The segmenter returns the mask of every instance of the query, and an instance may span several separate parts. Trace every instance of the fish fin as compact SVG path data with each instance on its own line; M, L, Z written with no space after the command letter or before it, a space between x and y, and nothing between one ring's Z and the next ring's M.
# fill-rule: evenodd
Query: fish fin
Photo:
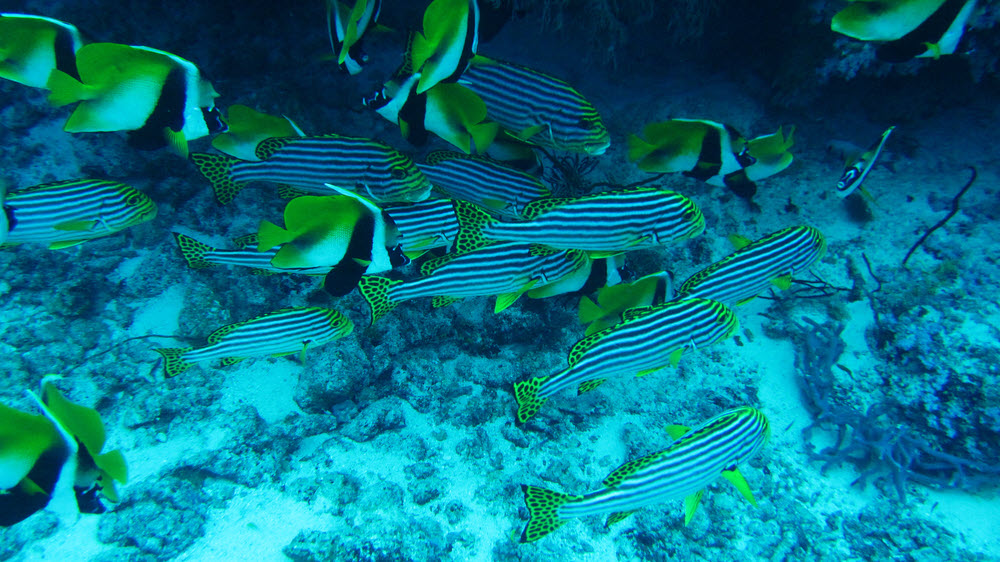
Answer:
M602 318L596 320L587 327L585 331L585 336L589 336L614 326L619 323L618 317L609 316Z
M448 296L440 295L432 298L432 308L442 308L461 301L463 299L460 297L454 297Z
M746 480L737 467L735 467L731 470L726 470L721 473L729 482L733 484L743 497L755 507L758 505Z
M541 387L550 377L544 376L521 381L515 383L514 388L515 398L518 404L517 415L517 423L523 424L536 415L541 407L547 400L547 398L539 398L538 393Z
M566 523L567 519L561 519L558 515L560 507L570 502L581 498L533 486L521 485L525 503L529 511L530 518L521 535L520 542L525 543L536 541L554 531Z
M791 287L792 281L792 275L785 275L774 279L771 282L777 287L782 290L787 290Z
M203 153L192 153L190 157L200 173L210 182L218 202L224 205L230 203L235 197L246 185L245 183L237 183L232 178L232 165L239 161L226 155L218 155Z
M208 336L207 340L209 344L216 344L223 338L237 328L244 324L243 322L236 322L221 327L215 330Z
M678 366L684 351L684 347L674 350L669 356L669 364L674 367Z
M80 239L78 240L66 240L53 242L49 244L48 248L52 250L57 250L64 249L78 245L88 241L88 239Z
M612 488L616 487L626 478L641 470L660 459L665 451L658 451L627 462L617 468L608 475L602 482L605 487Z
M272 271L260 268L251 268L249 272L253 275L262 276L270 276L278 274L276 271Z
M298 353L298 359L300 364L304 366L306 365L306 352L308 347L308 343L304 343L302 349Z
M578 395L594 390L603 384L608 380L600 377L600 379L594 379L586 381L579 383L577 391L578 391Z
M175 131L166 126L162 133L167 145L176 153L182 157L187 158L189 154L188 143L183 131Z
M741 249L748 245L753 241L743 236L736 234L732 234L727 237L736 250Z
M258 241L257 252L264 252L284 244L295 239L295 234L270 222L271 221L262 220L258 229Z
M422 264L421 263L420 272L422 276L429 276L437 269L450 262L456 257L456 253L450 253L435 258L429 259Z
M657 372L662 369L658 368L650 368L652 369L647 369L640 371L636 373L636 377L643 377Z
M486 245L488 241L484 234L484 230L494 221L489 215L474 204L457 199L454 206L459 228L455 240L455 252L466 252Z
M531 290L532 287L537 284L538 280L534 278L522 287L518 291L497 296L494 313L498 313L508 308L516 302L520 296Z
M392 287L403 284L403 281L394 281L384 277L370 275L362 277L359 281L358 287L362 296L370 306L372 313L372 323L373 323L384 316L398 305L398 301L393 301L389 294Z
M752 301L757 297L755 296L751 296L746 298L738 300L736 303L737 306L742 306Z
M593 300L587 296L582 296L580 300L578 311L578 319L583 324L589 324L605 316L606 312Z
M46 88L50 90L48 97L49 103L56 107L64 106L79 101L91 98L93 95L90 88L65 72L54 68L50 74L47 81Z
M514 134L517 139L523 141L527 141L545 129L546 125L544 124L538 124L526 128L519 132Z
M299 197L309 195L309 192L299 188L286 184L280 184L278 187L278 197L284 200L290 200Z
M703 494L703 489L687 496L684 501L685 515L684 525L687 526L693 518Z
M675 440L679 439L690 431L690 428L686 426L677 424L667 425L665 429L669 437Z
M521 217L525 220L532 220L536 218L540 215L554 208L568 203L575 200L571 198L546 198L534 200L525 205L521 213Z
M605 528L609 528L613 524L620 522L626 519L636 511L626 511L624 512L616 512L609 514L606 520L605 524Z
M173 233L183 257L191 269L200 269L213 267L217 265L205 258L207 253L213 250L213 248L188 236L178 233Z
M62 231L91 231L99 222L95 220L73 220L60 223L53 226L54 229Z
M224 367L228 367L234 365L243 361L247 358L244 357L225 357L220 360L220 365Z
M235 246L240 249L247 249L253 246L257 246L259 242L259 235L256 233L251 233L236 237L231 240Z
M651 305L646 306L638 306L630 308L622 312L622 321L625 322L632 321L647 315L657 309L657 306Z
M255 155L261 160L267 160L290 142L296 139L292 138L282 137L270 137L260 141L255 148Z
M568 362L569 366L575 365L583 355L606 335L604 332L599 332L583 338L573 345L568 355Z
M164 364L164 373L165 377L170 378L179 375L192 367L195 363L183 360L183 354L193 348L157 348L152 351L158 352L163 358Z

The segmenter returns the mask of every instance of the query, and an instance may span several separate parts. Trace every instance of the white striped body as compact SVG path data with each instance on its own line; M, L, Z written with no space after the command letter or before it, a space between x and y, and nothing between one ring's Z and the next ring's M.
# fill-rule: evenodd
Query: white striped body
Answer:
M421 278L394 286L390 289L389 298L393 301L398 301L425 297L444 296L457 298L515 293L521 291L533 281L532 289L536 289L558 281L589 265L589 258L581 252L540 248L536 245L516 243L496 243L457 255Z
M185 361L190 362L272 355L279 355L300 352L307 346L313 347L347 335L354 328L349 319L331 309L313 307L285 309L263 315L225 328L209 337L209 345L184 352L180 357Z
M435 187L445 192L449 197L472 202L508 218L520 218L522 208L531 201L550 196L551 192L539 179L525 172L509 167L489 158L444 151L430 153L426 164L417 165Z
M697 297L713 299L730 305L744 302L758 295L771 286L774 281L785 276L793 275L808 269L825 253L825 239L817 229L807 226L794 226L771 234L749 244L695 274L680 286L676 299Z
M625 191L599 194L568 201L532 216L532 206L545 204L540 201L529 206L524 212L531 219L523 222L492 222L482 231L486 239L538 243L557 248L572 248L581 250L614 252L651 247L700 235L705 229L704 215L694 202L682 195L671 191L652 188L640 188Z
M410 158L389 146L370 139L335 136L280 139L281 145L259 162L237 161L230 164L233 182L268 181L290 185L314 194L329 195L336 194L324 184L331 184L354 192L377 201L421 201L429 196L431 185Z
M724 412L676 440L671 446L664 450L644 458L648 463L634 471L625 470L626 474L615 484L615 472L609 475L604 488L588 493L561 506L558 511L559 518L583 517L591 515L628 512L665 501L684 498L701 490L719 478L724 471L733 470L740 464L757 454L766 442L769 434L769 424L763 414L754 408L744 407Z
M473 90L486 104L488 117L515 135L529 142L559 149L597 155L603 154L610 145L610 138L595 107L566 82L525 67L476 56L458 82Z
M453 201L448 199L429 199L408 205L388 206L383 209L399 232L399 242L404 253L419 252L442 247L447 248L453 245L459 229Z
M547 378L541 383L537 395L542 400L568 387L577 388L580 383L602 379L617 375L634 375L668 366L671 362L671 356L679 350L692 351L715 343L732 335L738 327L738 321L733 312L723 304L706 299L687 299L650 307L640 316L626 316L626 321L582 339L570 352L569 367L557 374ZM595 342L588 346L586 342Z
M4 202L5 211L12 218L5 244L32 243L46 243L58 246L105 236L134 225L150 220L156 216L156 206L148 196L130 186L116 182L103 180L70 180L36 186L22 190L8 193Z

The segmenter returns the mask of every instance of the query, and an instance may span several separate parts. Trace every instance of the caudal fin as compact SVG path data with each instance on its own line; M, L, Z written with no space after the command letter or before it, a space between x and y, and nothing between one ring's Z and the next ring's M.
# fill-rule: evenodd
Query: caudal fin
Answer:
M361 277L358 283L358 287L361 294L371 307L372 315L372 323L384 316L398 305L398 301L394 301L389 297L390 290L393 286L401 284L401 281L393 281L387 278L377 276L369 275Z
M569 502L580 497L561 493L534 486L522 485L525 503L529 511L530 518L521 535L520 542L526 543L535 541L554 531L566 523L567 519L561 519L558 515L559 508Z
M164 363L164 373L167 378L171 378L180 374L192 367L195 364L182 358L184 353L192 348L158 348L153 350L163 356Z
M541 385L550 377L536 377L531 379L515 383L514 387L515 397L518 403L517 418L518 423L525 423L537 414L541 407L547 400L547 398L540 398L538 395Z
M214 249L209 246L185 235L178 233L174 233L180 250L185 260L192 269L200 269L214 267L216 264L205 258L206 254Z
M210 181L217 200L224 205L230 203L235 197L246 185L245 183L236 183L232 177L232 165L239 160L223 155L216 155L204 153L192 153L190 156L200 173Z

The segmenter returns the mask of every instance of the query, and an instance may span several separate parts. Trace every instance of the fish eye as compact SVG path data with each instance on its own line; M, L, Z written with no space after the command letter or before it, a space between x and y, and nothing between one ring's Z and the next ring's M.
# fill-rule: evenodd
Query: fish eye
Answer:
M138 206L141 202L141 197L138 193L133 193L128 195L124 203L128 206Z
M397 179L397 180L402 179L406 176L406 172L402 169L398 167L391 168L391 174L392 178Z

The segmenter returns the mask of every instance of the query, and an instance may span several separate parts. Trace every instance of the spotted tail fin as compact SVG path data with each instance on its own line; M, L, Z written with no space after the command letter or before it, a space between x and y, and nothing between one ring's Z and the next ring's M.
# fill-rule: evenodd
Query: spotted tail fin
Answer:
M518 423L524 424L530 419L537 414L541 407L547 400L547 398L539 398L538 393L542 385L549 377L537 377L527 380L515 383L514 387L515 397L518 403L517 418Z
M203 153L193 153L189 156L202 175L210 181L217 200L224 205L230 203L235 197L246 185L245 183L236 183L232 177L232 165L240 161L225 155L218 155Z
M213 248L188 236L178 233L174 233L177 242L182 255L189 266L193 269L201 269L213 267L217 264L210 261L205 257L207 253L213 250Z
M394 281L384 277L371 275L367 276L363 276L359 279L358 287L361 294L371 307L372 315L372 323L384 316L398 305L398 301L393 301L389 295L391 288L402 283L401 281Z
M183 354L192 348L158 348L153 350L163 356L164 362L164 373L167 378L171 378L180 374L192 367L195 364L182 358Z
M554 531L564 524L568 520L559 518L558 513L560 507L580 497L556 492L539 487L522 485L525 503L529 511L530 518L521 535L520 542L525 543L535 541Z

